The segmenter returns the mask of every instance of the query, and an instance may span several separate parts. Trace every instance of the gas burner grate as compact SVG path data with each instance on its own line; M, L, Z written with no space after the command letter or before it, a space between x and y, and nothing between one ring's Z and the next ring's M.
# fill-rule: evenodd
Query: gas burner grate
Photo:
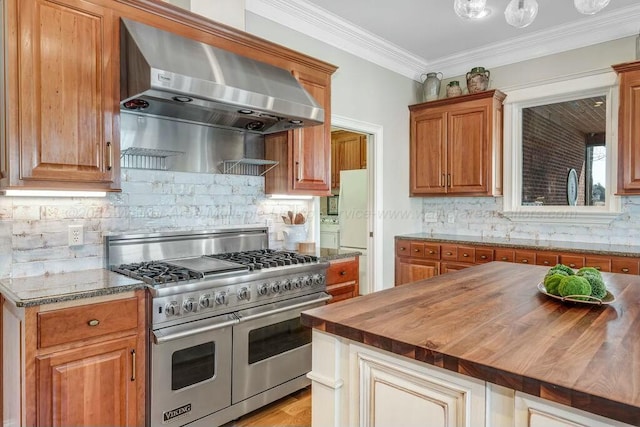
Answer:
M318 261L317 256L299 254L295 252L282 251L278 251L271 249L263 249L250 251L225 253L221 254L208 255L209 257L238 263L249 267L251 271L283 266L302 264L309 263L314 263Z
M172 265L159 261L150 261L148 262L122 264L113 268L113 271L126 275L135 279L142 280L146 283L152 285L157 285L169 283L175 283L195 279L200 279L205 276L201 273L177 266Z

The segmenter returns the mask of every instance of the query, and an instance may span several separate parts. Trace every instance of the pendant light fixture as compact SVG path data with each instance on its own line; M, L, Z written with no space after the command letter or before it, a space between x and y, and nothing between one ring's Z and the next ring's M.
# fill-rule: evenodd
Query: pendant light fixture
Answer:
M508 24L518 28L524 28L531 24L534 20L538 11L538 4L536 0L511 0L504 12L505 18Z
M490 11L486 8L486 4L487 0L454 0L454 10L457 15L462 18L472 20L476 19L480 19L488 15Z
M590 15L594 14L605 8L610 2L610 0L574 0L574 5L577 10L581 13L585 14Z

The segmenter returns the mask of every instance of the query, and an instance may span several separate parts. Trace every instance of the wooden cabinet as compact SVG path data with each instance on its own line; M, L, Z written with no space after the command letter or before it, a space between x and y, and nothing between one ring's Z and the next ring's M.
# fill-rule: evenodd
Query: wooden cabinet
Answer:
M455 243L404 239L396 239L395 278L396 286L428 278L480 264L493 261L513 262L526 264L547 266L551 267L557 264L562 263L576 269L586 266L593 267L603 272L610 272L640 275L640 259L632 257L595 255L567 252L557 252L545 250L529 250L500 247L493 247L480 244L476 245L459 245Z
M366 169L366 135L341 130L331 132L331 146L332 158L331 162L332 180L332 188L339 188L340 180L340 171L345 170Z
M430 196L448 194L464 196L488 196L501 194L502 144L502 102L506 95L496 90L484 92L410 106L410 196Z
M342 259L332 260L328 269L326 277L327 291L333 298L329 301L332 303L359 296L359 256Z
M137 291L113 297L98 297L99 303L92 299L24 308L20 308L5 300L3 306L3 319L7 319L9 336L4 338L7 361L3 368L3 375L9 376L9 385L15 375L21 389L10 402L10 414L24 413L25 417L19 425L40 426L145 426L146 348L146 302L145 291Z
M278 161L279 165L265 176L265 193L270 194L292 194L325 196L330 195L331 177L330 106L330 77L335 68L329 72L313 72L294 70L293 73L307 91L323 106L325 113L325 123L321 125L268 135L265 138L265 159Z
M640 122L638 118L640 114L640 61L615 65L614 69L619 75L619 91L618 138L618 183L617 194L640 195Z
M110 9L84 0L3 0L6 5L3 25L8 29L4 43L6 54L4 69L6 84L2 99L5 131L0 133L0 186L5 189L41 189L118 191L120 186L119 151L119 21Z

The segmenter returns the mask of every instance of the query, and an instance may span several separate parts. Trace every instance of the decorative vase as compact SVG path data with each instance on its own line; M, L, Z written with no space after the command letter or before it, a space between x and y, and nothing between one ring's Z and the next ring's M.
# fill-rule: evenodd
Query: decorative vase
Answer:
M452 81L447 84L446 89L446 95L448 98L453 97L460 96L462 93L462 89L459 84L459 81Z
M423 89L423 100L426 101L437 100L439 95L441 80L443 76L441 72L432 72L430 73L422 74L420 78L427 77L422 81Z
M482 67L476 67L466 74L467 82L467 89L470 94L480 92L487 90L489 85L490 71L486 70Z

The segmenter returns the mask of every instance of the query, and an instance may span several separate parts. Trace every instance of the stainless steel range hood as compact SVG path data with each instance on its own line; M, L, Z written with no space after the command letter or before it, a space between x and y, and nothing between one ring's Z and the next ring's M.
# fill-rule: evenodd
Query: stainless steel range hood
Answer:
M133 21L122 19L121 32L121 109L138 113L263 134L271 133L295 128L322 124L324 120L324 110L287 70L237 55L212 46Z

